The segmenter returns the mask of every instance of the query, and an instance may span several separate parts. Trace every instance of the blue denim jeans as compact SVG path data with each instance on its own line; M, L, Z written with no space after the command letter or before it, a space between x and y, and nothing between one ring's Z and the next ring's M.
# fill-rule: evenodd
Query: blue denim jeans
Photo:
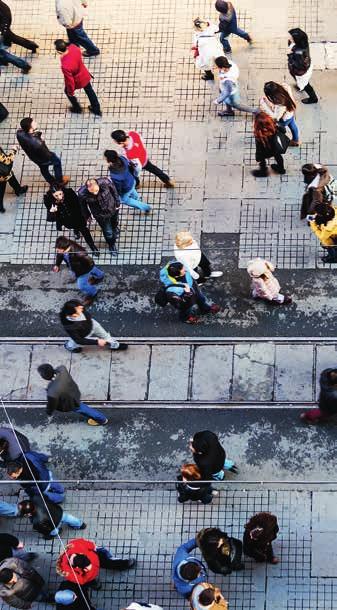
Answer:
M246 105L241 103L241 101L239 89L237 89L234 93L223 100L223 103L227 105L227 106L231 108L232 107L241 111L254 114L256 110Z
M103 279L105 274L98 267L94 266L88 273L82 275L77 278L77 285L80 291L91 297L95 297L98 291L97 285L88 283L89 278L92 277L99 279Z
M74 44L78 46L82 46L89 54L99 54L100 51L88 36L83 27L83 20L76 28L67 29L67 33L69 41Z
M225 459L225 462L222 470L217 473L213 473L211 477L215 480L223 480L225 475L224 470L230 470L234 465L234 461L227 459Z
M151 210L151 206L150 205L146 203L141 201L140 196L134 186L131 190L121 196L121 202L131 207L133 207L141 210L142 211L146 212Z
M0 43L0 59L2 59L7 62L21 69L25 69L28 65L29 66L28 62L21 58L15 55L8 52L5 48L3 44L4 43Z
M59 533L59 529L62 524L67 524L70 528L74 529L78 529L82 526L83 522L83 520L73 516L74 515L68 514L70 513L63 512L62 518L60 523L58 524L57 528L53 529L50 533L51 536L55 536Z
M89 406L85 403L81 402L80 405L74 412L78 413L87 418L85 419L91 418L98 422L100 424L102 424L106 422L107 418L101 413L95 409Z
M0 503L0 516L11 517L15 517L17 516L19 511L17 505L15 504L9 503L2 501Z
M225 53L230 53L231 51L231 46L228 40L229 35L233 34L238 36L246 40L250 39L249 38L249 34L245 32L245 31L241 29L235 24L235 25L228 34L223 32L220 35L220 41L223 47Z
M205 314L209 312L211 307L208 303L203 293L198 289L195 294L195 302L199 309L201 314ZM190 307L184 308L180 310L180 319L185 322L191 314L193 316L195 304Z
M109 217L102 219L97 220L97 221L101 228L105 239L109 246L114 245L118 235L118 212Z
M60 158L54 153L52 153L52 158L46 163L38 164L42 175L46 181L50 184L57 182L58 183L62 182L63 176L62 166ZM49 171L49 167L51 164L53 166L55 177Z
M49 471L49 478L50 482L44 490L41 490L46 497L53 502L58 503L63 503L65 496L65 491L63 486L58 482L53 480L53 477L51 471Z
M299 141L299 131L294 116L289 119L285 120L282 119L279 121L281 125L285 126L286 128L288 125L291 132L294 141L297 142Z

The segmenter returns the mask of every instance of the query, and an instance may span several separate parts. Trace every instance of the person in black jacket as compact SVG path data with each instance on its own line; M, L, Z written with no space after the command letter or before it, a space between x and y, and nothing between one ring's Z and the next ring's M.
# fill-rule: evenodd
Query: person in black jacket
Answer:
M15 145L7 155L0 146L0 166L1 170L0 179L0 213L4 213L5 209L3 203L6 187L7 182L14 191L17 196L19 196L27 192L28 188L28 185L21 186L18 181L12 170L14 159L18 149L18 145Z
M192 501L199 501L204 504L208 504L212 502L213 496L218 495L218 492L213 490L211 483L199 483L202 478L199 470L195 464L184 464L181 468L181 474L177 476L178 483L176 483L176 488L178 492L178 501L181 503L191 500Z
M115 339L95 320L94 320L86 310L80 300L73 299L64 304L60 313L60 319L65 331L70 337L63 346L69 351L77 353L82 351L81 345L95 345L100 347L104 347L108 344L109 347L114 350L125 350L129 347L124 343L120 343Z
M279 529L276 516L268 512L261 512L251 517L245 526L245 529L243 539L243 550L244 554L254 559L258 562L267 562L273 564L277 564L278 560L274 555L272 545L272 541L276 539Z
M38 556L36 553L28 552L24 551L24 543L20 541L17 537L7 533L0 533L0 561L10 557L17 557L25 561L32 561Z
M102 414L81 401L81 394L78 386L73 379L65 366L62 365L54 369L51 364L46 363L40 365L37 369L41 377L49 382L47 389L47 415L52 415L54 411L67 412L73 412L78 413L86 417L88 425L107 425L108 419Z
M99 251L93 240L90 232L83 217L78 197L76 193L73 189L55 185L50 188L44 196L44 204L47 209L47 222L56 223L57 230L61 231L63 227L74 230L75 239L80 239L81 234L95 257L99 255Z
M3 41L6 46L10 46L13 43L29 50L34 54L36 53L39 46L36 42L30 40L17 35L11 30L12 20L12 15L10 7L2 0L0 0L0 33L3 37Z
M49 456L45 454L32 451L24 453L18 460L7 463L7 474L11 479L21 483L21 486L29 497L31 497L40 492L53 502L60 503L64 502L65 492L64 487L58 482L54 480L53 474L48 467Z
M234 571L244 570L244 566L241 560L242 554L242 542L236 538L230 537L224 532L218 528L209 527L211 528L205 528L198 532L196 536L196 540L199 548L210 570L223 575L227 575Z
M64 185L68 183L70 179L69 176L63 176L62 166L60 158L53 152L48 149L45 142L42 138L42 132L37 130L37 124L33 118L29 117L26 117L21 120L20 125L21 129L17 130L17 139L20 145L31 161L38 166L44 179L50 184L55 184L55 183ZM54 170L55 176L50 173L49 168L51 164Z
M318 102L318 98L313 88L310 84L310 77L311 79L313 69L310 56L308 36L304 31L299 28L294 28L288 31L290 36L288 43L289 48L288 57L288 68L290 73L296 81L297 87L300 91L306 91L309 97L301 100L303 104L314 104Z
M6 466L7 463L19 459L22 454L30 451L30 443L27 437L20 432L9 427L1 426L0 429L0 466Z
M83 520L63 511L59 505L45 498L42 499L41 496L35 495L28 501L23 501L18 504L19 513L18 517L29 517L35 531L41 534L47 541L60 534L61 530L60 528L63 523L74 529L84 530L87 527Z
M118 222L119 209L121 204L119 195L113 182L108 178L92 178L87 180L85 184L79 189L78 193L83 215L86 221L91 217L94 217L101 228L105 239L108 244L110 253L116 257L118 253L116 247L116 240L119 233Z
M223 0L216 0L215 5L216 10L220 13L219 21L220 41L223 47L225 53L231 53L231 47L228 38L232 33L246 40L250 45L253 42L251 36L246 32L239 28L237 24L237 18L235 9L231 2L227 2Z
M84 302L88 306L92 303L98 292L97 285L103 280L105 273L94 264L93 258L89 257L85 249L74 241L60 235L56 240L55 246L57 255L55 264L53 268L53 272L59 272L63 260L76 279L78 288L87 296Z
M269 173L266 160L271 157L275 158L276 164L271 164L271 168L278 174L285 174L286 172L282 155L279 148L279 141L282 137L282 143L289 142L290 141L285 134L286 130L285 127L279 126L277 124L273 118L264 112L258 112L254 118L254 132L256 148L256 160L259 164L260 168L251 172L256 177L267 177Z
M328 368L323 370L320 376L320 392L318 402L318 408L310 409L300 415L301 419L310 424L317 424L328 420L332 417L337 415L337 368Z
M81 587L76 583L64 580L59 585L58 590L55 594L56 610L64 610L65 607L68 610L96 610L92 604L89 595L90 588L86 587Z
M225 451L220 443L216 434L207 430L196 433L190 441L190 448L193 454L193 458L200 471L203 480L208 480L212 479L217 480L222 480L225 475L225 470L229 470L235 473L239 471L232 460L227 460Z

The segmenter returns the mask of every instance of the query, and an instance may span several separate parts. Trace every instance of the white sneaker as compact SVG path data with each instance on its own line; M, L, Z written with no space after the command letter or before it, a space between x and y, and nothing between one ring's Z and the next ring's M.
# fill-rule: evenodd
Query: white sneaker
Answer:
M209 277L211 278L215 278L220 277L223 275L223 272L219 271L215 271L211 272L211 273Z
M212 496L216 497L217 496L219 495L219 491L213 490L212 491Z

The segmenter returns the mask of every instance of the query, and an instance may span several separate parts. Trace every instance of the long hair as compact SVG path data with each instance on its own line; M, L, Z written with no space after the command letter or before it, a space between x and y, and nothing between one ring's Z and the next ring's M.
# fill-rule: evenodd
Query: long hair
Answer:
M276 133L277 127L274 119L264 112L260 112L255 115L254 124L254 135L256 139L264 144L268 141L268 139Z
M302 30L299 28L293 28L288 31L291 35L294 41L296 46L302 49L305 49L309 47L309 42L307 34Z
M270 81L264 84L264 92L267 98L274 104L284 106L290 112L296 110L296 104L287 91L283 86L273 81Z
M187 464L183 464L181 468L181 473L184 478L190 481L201 480L201 473L199 469L195 464L189 463Z
M315 206L315 208L314 212L316 213L315 220L315 224L319 226L324 225L326 226L328 222L332 220L335 216L335 211L333 207L328 205L324 203L320 203Z

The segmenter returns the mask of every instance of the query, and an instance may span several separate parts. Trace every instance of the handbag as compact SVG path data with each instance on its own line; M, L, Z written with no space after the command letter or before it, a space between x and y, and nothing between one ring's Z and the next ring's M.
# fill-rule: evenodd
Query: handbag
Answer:
M7 164L1 161L0 162L0 177L3 178L4 178L10 175L13 166L13 162Z
M278 127L276 132L273 137L273 152L276 154L283 154L286 152L290 142L290 139L282 128Z

